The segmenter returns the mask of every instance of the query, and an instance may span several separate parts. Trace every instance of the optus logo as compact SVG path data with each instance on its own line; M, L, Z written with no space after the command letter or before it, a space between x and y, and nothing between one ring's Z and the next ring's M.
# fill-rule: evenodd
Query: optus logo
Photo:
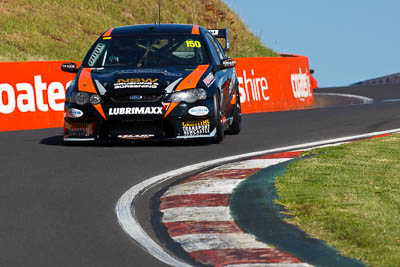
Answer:
M34 112L39 111L46 112L50 109L54 111L63 111L64 109L65 89L63 84L59 82L53 82L47 85L46 83L42 82L42 76L37 74L34 78L34 84L26 83L19 83L15 84L16 90L11 84L5 83L0 84L0 114L10 114L17 110L20 112ZM68 82L66 86L67 88L70 82Z
M306 98L312 96L310 78L308 73L302 73L302 69L300 67L299 69L299 73L293 74L291 74L291 84L294 97L300 99Z

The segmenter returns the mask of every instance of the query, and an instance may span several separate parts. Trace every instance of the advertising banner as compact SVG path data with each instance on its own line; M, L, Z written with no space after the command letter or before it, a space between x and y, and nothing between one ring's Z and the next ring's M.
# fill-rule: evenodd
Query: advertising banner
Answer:
M65 61L47 61L45 62L20 62L0 63L0 102L0 131L22 130L59 127L63 127L63 122L65 91L75 74L66 73L61 71L61 64ZM286 56L282 57L258 58L237 58L236 70L239 82L240 97L243 113L250 113L285 110L305 107L313 104L313 96L310 81L310 74L307 57L299 56Z
M311 87L311 79L308 61L308 58L303 56L284 56L286 57L253 58L240 58L236 59L237 64L235 68L238 76L242 107L243 113L252 113L274 111L279 111L291 109L296 109L312 105L314 101L313 94Z
M69 74L61 71L61 61L48 61L46 62L22 62L0 63L0 93L0 131L20 130L59 127L63 125L63 114L64 108L65 90L69 82L74 78L74 74Z

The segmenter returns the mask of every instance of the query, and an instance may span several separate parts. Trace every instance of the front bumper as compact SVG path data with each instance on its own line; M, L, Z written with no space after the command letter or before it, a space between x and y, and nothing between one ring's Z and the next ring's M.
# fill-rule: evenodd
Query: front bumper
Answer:
M68 103L65 104L64 128L64 141L69 142L98 142L107 141L111 142L126 141L130 142L143 141L161 141L180 140L203 139L212 139L216 138L214 107L213 99L206 99L192 104L186 103L180 103L170 111L168 109L159 115L139 115L107 116L105 119L93 106L89 105L80 106L76 104ZM189 114L190 109L200 107L208 109L208 114ZM71 115L70 109L79 111ZM76 117L76 113L81 116Z

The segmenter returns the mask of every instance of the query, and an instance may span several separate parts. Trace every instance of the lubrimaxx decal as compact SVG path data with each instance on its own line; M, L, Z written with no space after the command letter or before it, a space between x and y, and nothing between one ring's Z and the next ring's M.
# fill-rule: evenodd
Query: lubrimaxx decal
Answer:
M114 89L122 89L129 88L127 89L145 88L149 88L153 89L158 88L159 84L157 78L153 79L149 78L129 78L127 79L118 79L116 84L115 82L114 84Z
M203 116L209 114L209 109L205 106L196 106L198 107L194 107L190 109L189 109L188 113L191 115L196 116Z
M310 77L308 73L302 73L302 69L300 67L299 69L299 73L293 74L291 74L291 82L293 94L295 98L305 98L310 97L312 96L311 89Z
M116 115L153 115L162 114L163 107L127 107L125 108L109 108L108 116L109 115L111 116Z

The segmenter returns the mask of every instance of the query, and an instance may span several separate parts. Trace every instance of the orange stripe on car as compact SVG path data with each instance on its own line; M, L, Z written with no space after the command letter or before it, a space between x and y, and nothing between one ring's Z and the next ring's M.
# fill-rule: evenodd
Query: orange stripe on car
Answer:
M91 69L89 68L83 68L80 74L78 84L78 91L86 92L90 93L97 94L97 91L94 85L93 81L91 77ZM94 106L99 113L100 113L103 118L107 120L107 119L102 108L101 104L99 104L94 105Z
M232 97L231 101L231 105L235 105L236 103L236 95L235 93Z
M187 89L191 89L196 88L197 84L207 69L208 69L209 65L198 65L196 69L191 72L178 86L175 91L179 91Z
M83 92L87 92L97 94L97 92L92 80L91 75L91 69L89 68L82 68L82 70L79 77L78 86L78 90Z
M114 29L115 28L112 28L110 29L103 34L103 37L107 37L111 36L111 34Z
M175 102L171 103L167 111L164 116L165 119L170 113L179 103L173 103Z
M105 115L102 107L100 103L93 106L96 108L96 109L105 120L107 120L107 119Z
M192 29L192 34L200 34L199 27L198 25L194 25Z

